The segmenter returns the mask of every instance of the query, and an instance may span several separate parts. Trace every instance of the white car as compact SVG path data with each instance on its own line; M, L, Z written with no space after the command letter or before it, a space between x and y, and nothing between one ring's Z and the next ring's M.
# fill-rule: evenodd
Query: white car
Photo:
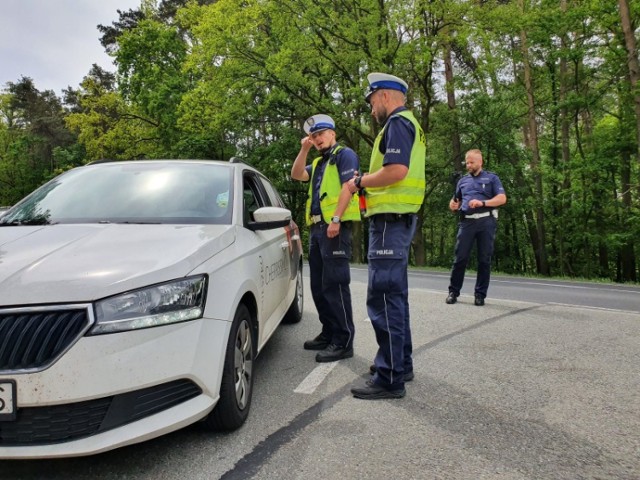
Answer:
M274 186L257 170L241 162L159 160L99 163L70 170L31 193L0 217L0 459L65 457L93 454L156 437L200 420L211 429L235 430L245 422L251 405L254 359L282 321L299 322L303 310L302 251L299 231Z

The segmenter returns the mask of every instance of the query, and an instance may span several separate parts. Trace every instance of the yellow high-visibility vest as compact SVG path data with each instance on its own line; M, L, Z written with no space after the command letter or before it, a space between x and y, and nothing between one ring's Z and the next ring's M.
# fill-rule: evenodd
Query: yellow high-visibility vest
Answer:
M325 168L319 191L320 206L323 219L326 223L330 223L331 219L334 214L342 187L339 174L336 163L330 159ZM351 199L346 210L341 217L341 221L361 221L357 196L354 194ZM316 167L323 157L319 157L313 160L310 177L308 196L306 204L306 221L307 225L311 225L311 205L313 186L313 177ZM332 158L336 156L339 150L344 147L338 145L332 154Z
M424 132L411 111L404 110L395 114L406 118L413 124L416 133L410 156L409 172L403 180L384 187L366 187L367 212L366 217L382 213L413 213L418 212L424 200L425 186L425 172L426 140ZM387 122L376 138L372 152L369 172L374 173L383 167L384 154L380 152L379 146L385 132Z

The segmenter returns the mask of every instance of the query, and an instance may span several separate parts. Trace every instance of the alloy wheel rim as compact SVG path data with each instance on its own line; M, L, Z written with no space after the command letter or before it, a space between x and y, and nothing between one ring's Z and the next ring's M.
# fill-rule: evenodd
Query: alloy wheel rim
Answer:
M238 329L235 342L234 360L235 382L235 392L237 405L242 411L247 405L250 397L251 381L253 359L253 346L251 333L249 323L243 319Z
M302 310L303 294L303 287L302 280L301 282L302 273L299 268L296 281L296 300L300 311Z

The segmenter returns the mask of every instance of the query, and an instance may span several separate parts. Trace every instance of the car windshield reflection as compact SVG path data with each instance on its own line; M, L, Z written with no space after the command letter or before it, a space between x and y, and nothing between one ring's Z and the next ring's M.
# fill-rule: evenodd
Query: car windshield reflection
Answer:
M0 225L45 225L61 223L116 223L139 224L231 224L232 212L230 198L232 198L232 170L224 165L200 163L168 164L139 162L114 163L105 168L104 164L98 169L90 165L65 173L39 188L0 218Z

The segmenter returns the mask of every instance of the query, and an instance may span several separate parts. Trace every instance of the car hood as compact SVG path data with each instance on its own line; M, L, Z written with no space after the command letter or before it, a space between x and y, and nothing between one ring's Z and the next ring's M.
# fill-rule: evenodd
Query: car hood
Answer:
M203 225L133 225L111 224L107 225L61 225L4 227L0 228L0 306L52 303L87 302L129 290L185 276L205 261L233 243L235 236L233 226Z

